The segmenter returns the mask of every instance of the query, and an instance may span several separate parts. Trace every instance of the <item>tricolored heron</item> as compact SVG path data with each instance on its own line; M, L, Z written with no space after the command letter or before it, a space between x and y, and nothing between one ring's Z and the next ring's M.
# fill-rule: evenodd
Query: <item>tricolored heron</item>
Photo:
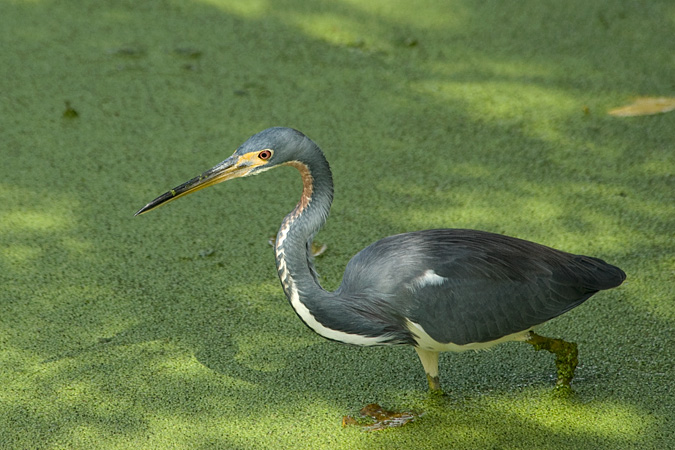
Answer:
M505 341L524 341L555 354L559 386L568 387L577 364L576 344L535 334L533 328L578 306L598 291L619 286L626 277L622 270L597 258L572 254L520 239L482 231L463 229L438 229L411 232L387 237L368 246L353 257L347 264L342 282L335 292L325 291L319 283L312 261L311 240L326 221L333 198L333 183L329 165L321 150L313 141L297 130L277 127L265 130L251 137L227 159L200 175L158 197L138 211L137 215L198 190L230 179L258 174L278 166L293 166L302 174L303 190L299 203L283 220L274 245L278 275L287 298L300 319L311 329L327 339L355 345L412 345L418 353L431 389L439 392L438 352L483 349Z

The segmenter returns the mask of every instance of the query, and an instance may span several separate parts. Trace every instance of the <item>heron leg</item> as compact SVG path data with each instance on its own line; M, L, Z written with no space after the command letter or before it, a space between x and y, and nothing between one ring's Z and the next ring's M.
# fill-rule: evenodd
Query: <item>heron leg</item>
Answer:
M557 380L556 385L557 389L569 390L571 381L574 376L575 370L578 364L578 353L577 344L572 342L568 342L561 339L550 338L542 336L530 331L529 336L526 342L530 343L537 350L546 350L556 355Z
M425 370L427 379L430 389L434 393L442 394L443 393L440 387L440 383L438 365L439 352L436 352L415 347L415 349Z

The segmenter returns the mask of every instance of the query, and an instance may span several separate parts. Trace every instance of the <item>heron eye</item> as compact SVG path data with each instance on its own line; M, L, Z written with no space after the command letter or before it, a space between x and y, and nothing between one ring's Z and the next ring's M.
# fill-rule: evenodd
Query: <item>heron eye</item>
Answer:
M258 157L262 160L267 160L272 156L272 152L271 151L266 149L266 150L261 151L258 155Z

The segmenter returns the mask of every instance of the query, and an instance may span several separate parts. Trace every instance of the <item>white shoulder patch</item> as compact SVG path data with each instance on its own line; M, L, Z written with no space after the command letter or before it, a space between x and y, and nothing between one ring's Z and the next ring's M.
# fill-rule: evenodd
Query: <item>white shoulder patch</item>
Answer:
M411 291L415 291L423 288L427 286L435 286L442 285L447 279L447 278L440 276L430 269L428 269L421 275L413 279L410 283L408 287Z

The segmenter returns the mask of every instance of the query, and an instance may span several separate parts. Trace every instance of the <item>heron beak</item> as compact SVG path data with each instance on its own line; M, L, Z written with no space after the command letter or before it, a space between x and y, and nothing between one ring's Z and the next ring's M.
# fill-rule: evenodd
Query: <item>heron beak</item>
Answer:
M233 155L207 171L196 177L172 189L153 200L134 214L136 216L147 212L171 201L199 190L219 183L231 179L246 176L255 166L249 158Z

